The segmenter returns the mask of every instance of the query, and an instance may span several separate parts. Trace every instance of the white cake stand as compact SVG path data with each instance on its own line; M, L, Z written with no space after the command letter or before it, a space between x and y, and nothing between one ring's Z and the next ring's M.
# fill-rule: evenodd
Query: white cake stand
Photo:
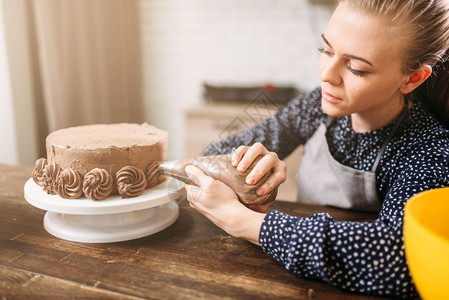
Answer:
M64 199L57 195L49 195L30 178L24 186L24 195L27 202L36 207L47 211L44 217L44 228L51 234L59 238L76 242L97 243L119 242L138 238L150 235L165 229L176 221L179 215L179 208L175 200L183 196L185 192L182 183L173 179L168 180L148 190L138 197L122 199L120 195L108 197L106 200L96 201L87 198L71 199Z

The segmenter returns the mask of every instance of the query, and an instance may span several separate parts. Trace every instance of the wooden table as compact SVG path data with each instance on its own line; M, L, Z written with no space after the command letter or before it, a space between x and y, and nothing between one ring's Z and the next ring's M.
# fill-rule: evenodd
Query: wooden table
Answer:
M23 187L33 168L25 167L0 165L0 294L3 299L62 299L67 298L150 299L179 299L187 298L202 299L229 298L252 299L258 298L335 299L373 299L371 297L343 292L325 283L298 278L290 273L258 247L246 241L231 237L188 206L185 199L180 202L180 217L172 226L161 232L144 238L125 242L104 244L86 244L66 241L53 237L44 230L42 223L45 212L28 204L23 197ZM273 208L298 216L308 216L314 213L328 211L336 220L373 220L376 216L371 214L357 213L323 207L278 201Z

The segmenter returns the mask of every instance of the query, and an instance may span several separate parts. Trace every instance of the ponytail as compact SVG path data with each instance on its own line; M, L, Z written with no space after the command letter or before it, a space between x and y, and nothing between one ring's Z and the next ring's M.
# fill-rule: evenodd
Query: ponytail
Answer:
M447 128L449 129L449 50L448 48L445 58L433 66L432 71L433 74L413 92L413 96L416 96L421 99L426 107L436 118L440 122Z

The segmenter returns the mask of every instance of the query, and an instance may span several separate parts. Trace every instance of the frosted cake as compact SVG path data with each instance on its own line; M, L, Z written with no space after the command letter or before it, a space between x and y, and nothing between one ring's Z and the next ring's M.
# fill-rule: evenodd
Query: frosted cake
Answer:
M104 200L110 195L120 194L124 198L140 196L145 190L162 182L166 178L158 173L158 165L160 161L166 161L168 157L167 150L168 133L146 123L138 124L120 123L122 124L101 124L72 127L56 131L49 134L46 139L46 146L47 158L41 158L37 160L32 176L35 182L39 185L48 193L71 199L85 197L95 200Z

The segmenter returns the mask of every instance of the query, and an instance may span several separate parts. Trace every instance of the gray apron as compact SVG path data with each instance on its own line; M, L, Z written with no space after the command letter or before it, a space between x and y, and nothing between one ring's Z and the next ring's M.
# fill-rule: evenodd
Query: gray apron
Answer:
M407 113L408 107L407 102L398 119L387 138L381 147L375 161L371 171L358 170L344 165L335 160L329 150L326 137L327 128L332 124L335 118L330 118L327 123L321 124L317 130L307 142L305 145L303 157L300 164L298 176L298 201L305 203L334 206L340 208L365 211L380 211L381 206L381 202L378 197L376 185L376 170L381 157L384 152L386 147L396 132L400 124Z

